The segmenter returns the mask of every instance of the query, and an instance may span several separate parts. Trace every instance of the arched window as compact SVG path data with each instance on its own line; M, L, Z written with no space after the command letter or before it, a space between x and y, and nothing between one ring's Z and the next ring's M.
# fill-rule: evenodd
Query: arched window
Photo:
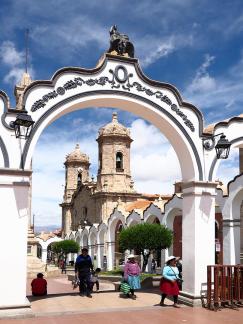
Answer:
M80 186L82 182L82 173L80 172L78 172L77 183L78 186Z
M82 214L83 220L86 220L87 218L88 211L87 207L83 207L82 210Z
M121 152L117 152L116 155L116 169L123 169L123 154Z
M100 172L102 168L102 154L100 151L99 156L98 164L99 162L98 168L99 168L98 172Z

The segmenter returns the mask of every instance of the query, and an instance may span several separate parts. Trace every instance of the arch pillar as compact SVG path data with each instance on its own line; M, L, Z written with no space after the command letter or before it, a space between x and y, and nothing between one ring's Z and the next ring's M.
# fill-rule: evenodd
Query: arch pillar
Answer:
M102 269L104 268L103 264L104 252L104 243L100 243L98 244L97 245L97 267L101 268Z
M223 263L226 264L232 265L239 264L240 262L240 243L239 245L240 239L240 219L223 219Z
M30 182L31 171L4 169L0 169L0 191L1 219L1 233L0 238L1 260L1 268L0 285L1 289L0 298L0 308L30 307L30 303L26 298L26 280L27 258L27 234L28 222L30 215ZM14 237L14 252L7 248L6 244L9 240L9 233L11 230L11 236ZM13 257L11 256L11 252L15 253Z
M47 261L47 248L45 247L46 248L42 247L42 258L41 256L42 263L43 261L46 265Z
M115 255L115 242L107 242L107 270L112 270L114 269Z
M181 294L183 300L183 296L186 298L189 304L194 305L201 304L201 295L205 288L207 281L207 265L211 265L215 263L215 209L216 183L210 182L193 182L182 183L183 195L183 200L182 204L183 208L182 231L182 239L183 281L183 290Z
M242 200L240 211L240 263L243 264L243 202Z

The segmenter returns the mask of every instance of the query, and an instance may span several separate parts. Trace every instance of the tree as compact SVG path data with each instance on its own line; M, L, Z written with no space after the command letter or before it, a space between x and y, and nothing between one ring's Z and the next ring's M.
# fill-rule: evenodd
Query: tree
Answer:
M138 253L143 254L143 264L142 271L145 271L146 265L147 265L149 256L153 250L159 250L168 248L172 244L173 236L173 232L169 229L163 225L157 224L141 223L143 224L138 224L127 228L122 230L119 237L119 245L121 252L123 252L128 249L130 250L133 249Z
M80 248L78 243L73 240L64 240L62 241L56 242L52 244L52 251L58 255L58 259L61 257L59 256L64 256L64 259L66 263L66 261L68 252L69 253L78 253L78 252Z

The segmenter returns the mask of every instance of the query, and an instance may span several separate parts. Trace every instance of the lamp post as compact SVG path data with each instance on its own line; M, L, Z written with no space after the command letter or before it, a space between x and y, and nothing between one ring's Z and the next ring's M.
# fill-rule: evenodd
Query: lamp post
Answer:
M10 127L14 129L16 138L23 138L27 139L30 135L30 133L32 129L35 122L32 120L31 116L26 113L19 113L16 118L14 122L13 120L10 124Z
M26 113L28 112L20 112L16 117L15 121L10 122L10 126L15 132L15 137L21 139L19 138L23 138L25 139L29 138L31 131L35 122L32 120L31 116ZM21 168L24 170L23 156L22 155L21 141L19 139L19 143L21 155L21 160L20 158L21 164Z
M213 149L214 147L216 151L216 155L217 159L227 159L229 155L230 150L231 142L227 140L225 135L222 133L220 133L216 135L210 135L212 136L202 138L203 142L203 145L204 149L208 151ZM215 146L215 137L218 137L216 136L220 136L220 138L217 143Z

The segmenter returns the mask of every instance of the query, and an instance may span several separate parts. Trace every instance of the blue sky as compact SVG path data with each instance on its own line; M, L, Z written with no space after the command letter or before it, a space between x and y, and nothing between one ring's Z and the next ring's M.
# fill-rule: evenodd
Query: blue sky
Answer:
M25 68L25 51L24 36L26 27L30 30L30 56L29 71L33 80L50 79L57 69L67 66L76 66L91 68L95 66L99 58L109 48L109 28L116 23L120 32L128 34L135 47L135 55L139 60L144 73L152 79L170 83L176 86L185 100L191 102L203 112L207 124L241 114L243 105L243 4L242 0L220 1L171 0L157 1L148 0L130 1L110 0L98 1L79 1L49 0L35 1L27 0L5 1L1 0L0 23L1 28L0 39L0 88L10 96L12 108L15 104L13 93L14 86L19 80ZM99 127L111 120L111 109L103 109L88 109L64 116L48 127L42 135L37 145L33 161L33 209L38 224L60 224L61 211L57 204L62 200L62 194L64 181L63 164L65 157L74 147L76 142L80 142L81 150L90 155L92 173L96 176L97 158L97 147L95 139ZM134 141L132 155L132 169L135 182L139 191L164 193L173 191L173 183L180 178L180 170L176 156L168 142L158 130L146 122L126 112L119 112L118 119L131 129ZM219 172L225 182L231 179L238 170L237 152L232 151L230 160L223 162ZM167 158L174 161L169 172L165 172ZM154 160L159 161L150 173L148 168ZM153 134L153 144L147 145L147 138ZM133 167L139 160L142 168L138 170ZM46 159L47 153L50 158Z

